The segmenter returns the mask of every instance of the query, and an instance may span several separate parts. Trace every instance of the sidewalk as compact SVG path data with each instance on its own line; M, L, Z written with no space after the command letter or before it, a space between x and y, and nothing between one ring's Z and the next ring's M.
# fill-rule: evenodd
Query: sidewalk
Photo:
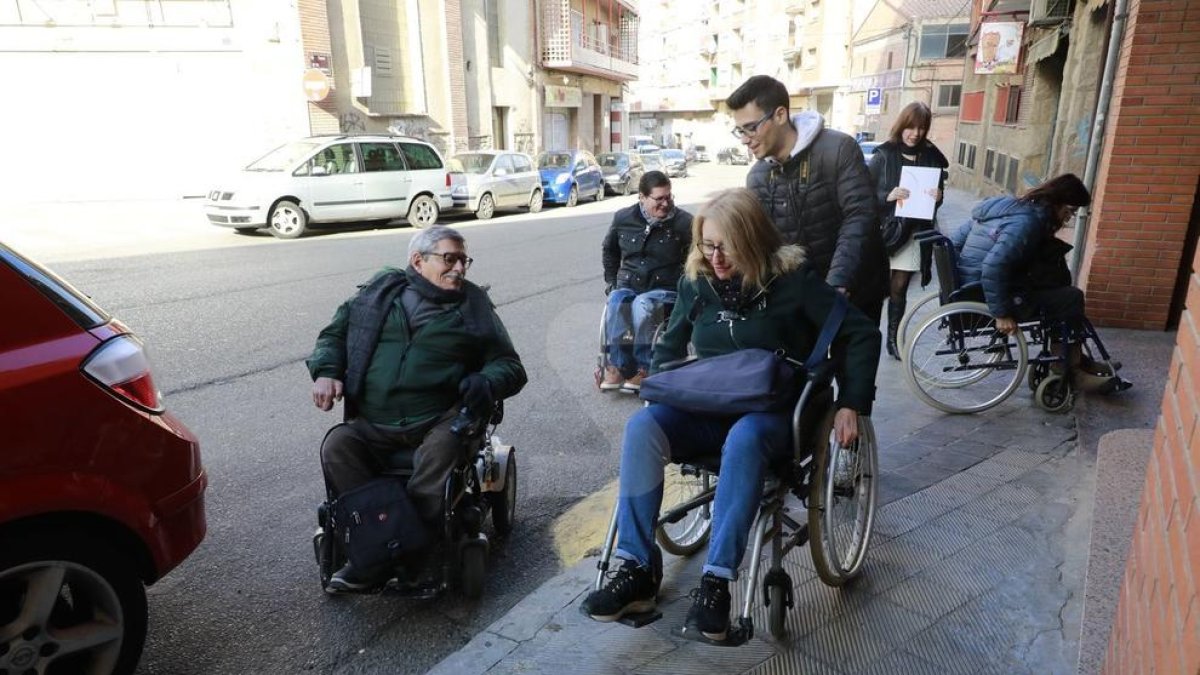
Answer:
M794 551L786 560L797 603L788 615L786 640L777 642L770 637L760 589L754 615L755 637L739 649L707 646L674 637L691 603L686 593L698 583L704 552L686 560L667 556L659 607L665 617L643 629L591 622L577 608L594 583L596 558L591 556L548 582L431 671L437 673L860 673L1075 673L1079 667L1086 576L1089 572L1089 551L1096 494L1096 438L1113 428L1093 425L1099 411L1118 424L1143 428L1156 418L1162 383L1154 373L1166 366L1173 340L1129 331L1105 331L1109 349L1121 359L1135 357L1153 366L1125 368L1138 385L1121 397L1099 401L1093 410L1085 399L1075 413L1092 425L1082 444L1076 432L1076 415L1048 414L1034 407L1026 386L993 410L971 416L949 416L930 409L910 394L899 363L883 357L874 422L880 442L880 503L863 576L842 590L825 587L815 575L807 548ZM1087 588L1092 640L1105 640L1112 610L1105 605L1116 593L1104 586ZM972 202L953 190L942 213L943 230L963 222ZM1119 526L1106 533L1113 543L1101 568L1122 568L1129 534ZM744 587L739 584L733 602L736 609Z

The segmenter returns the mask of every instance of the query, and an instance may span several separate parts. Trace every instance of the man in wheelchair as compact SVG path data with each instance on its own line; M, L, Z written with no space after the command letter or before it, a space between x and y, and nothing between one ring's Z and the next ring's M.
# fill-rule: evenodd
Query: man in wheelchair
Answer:
M616 519L618 568L607 573L604 585L586 597L581 609L596 621L617 621L627 614L653 612L661 576L661 554L652 540L664 493L664 465L719 457L720 468L712 514L712 537L699 587L692 592L693 602L683 633L722 643L730 636L731 582L736 580L762 493L768 466L793 460L791 409L733 415L695 412L654 402L631 416L623 440ZM665 334L654 347L653 368L684 357L689 341L701 360L751 348L783 351L789 358L804 362L841 296L805 265L803 248L787 246L752 192L740 188L719 194L703 208L692 226L694 246L689 253L678 299ZM851 306L833 337L833 352L839 356L839 388L832 431L843 448L853 443L858 435L858 414L870 414L881 342L877 325Z
M639 199L637 204L617 211L602 244L602 260L606 285L607 303L605 334L607 360L599 386L602 391L622 389L635 393L649 370L656 311L661 312L662 305L674 302L676 288L691 241L692 215L674 206L670 179L661 170L644 173L639 183ZM622 335L631 331L635 339L632 349L622 343Z
M336 496L368 483L389 468L388 460L397 450L413 449L413 474L407 485L407 493L430 534L440 532L446 479L474 448L450 429L464 406L475 417L489 417L495 401L516 395L527 382L526 372L486 291L465 279L473 259L467 256L464 237L452 228L436 227L420 231L409 243L407 269L383 268L337 309L330 324L319 333L313 353L306 362L314 382L312 393L314 404L325 412L345 396L347 422L330 431L321 448L321 460L328 488ZM330 578L328 591L363 591L386 582L391 569L356 569L348 563Z
M1091 199L1088 190L1074 174L1063 174L1036 186L1021 197L1000 196L987 199L974 208L972 218L951 238L957 254L957 269L962 285L980 282L987 305L994 318L997 332L1011 335L1019 330L1018 324L1041 319L1062 324L1057 336L1052 334L1051 347L1061 361L1052 368L1064 370L1077 386L1105 394L1129 389L1133 384L1116 374L1117 362L1100 363L1082 352L1082 338L1086 333L1085 299L1083 291L1071 284L1071 276L1064 257L1071 247L1055 235L1074 215L1078 208L1089 206Z

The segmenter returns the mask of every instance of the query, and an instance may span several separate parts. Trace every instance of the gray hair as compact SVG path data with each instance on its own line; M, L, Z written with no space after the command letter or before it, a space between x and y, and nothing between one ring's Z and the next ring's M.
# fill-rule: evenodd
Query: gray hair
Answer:
M436 226L421 231L411 239L408 249L408 256L410 260L414 253L426 254L434 251L439 241L446 239L454 240L461 245L465 246L465 238L455 229L443 226Z

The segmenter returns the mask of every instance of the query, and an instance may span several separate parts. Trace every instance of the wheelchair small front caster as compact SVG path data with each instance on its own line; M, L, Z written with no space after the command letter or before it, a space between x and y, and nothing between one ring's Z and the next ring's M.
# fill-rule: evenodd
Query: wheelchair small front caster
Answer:
M478 599L482 595L486 571L486 560L488 549L488 544L486 538L480 537L462 542L459 549L459 574L460 588L463 596L469 599Z
M1037 405L1048 412L1055 413L1067 413L1073 409L1076 394L1069 380L1061 375L1055 374L1050 374L1039 383L1034 394L1034 400Z

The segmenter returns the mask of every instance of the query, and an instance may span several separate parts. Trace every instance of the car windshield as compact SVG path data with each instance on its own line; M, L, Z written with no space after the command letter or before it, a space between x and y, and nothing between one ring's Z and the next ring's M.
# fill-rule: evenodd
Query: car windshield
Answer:
M290 169L301 160L306 158L322 145L321 143L309 141L298 141L278 147L246 167L246 171L285 171Z
M603 167L616 167L623 166L628 164L628 159L623 155L608 153L597 155L597 162Z
M683 151L675 149L665 150L662 152L662 156L667 159L682 159L686 157Z
M570 153L552 153L549 152L540 154L537 161L537 165L539 169L554 168L568 168L572 166L572 161Z
M869 154L873 153L880 144L879 142L864 142L859 144L865 154Z
M654 154L647 154L643 156L643 162L646 169L655 169L663 166L663 160L661 155L656 153Z
M466 153L455 155L451 160L451 169L472 174L482 174L487 172L493 162L495 155L486 153Z
M706 152L706 146L702 145L698 145L693 149L698 152Z

